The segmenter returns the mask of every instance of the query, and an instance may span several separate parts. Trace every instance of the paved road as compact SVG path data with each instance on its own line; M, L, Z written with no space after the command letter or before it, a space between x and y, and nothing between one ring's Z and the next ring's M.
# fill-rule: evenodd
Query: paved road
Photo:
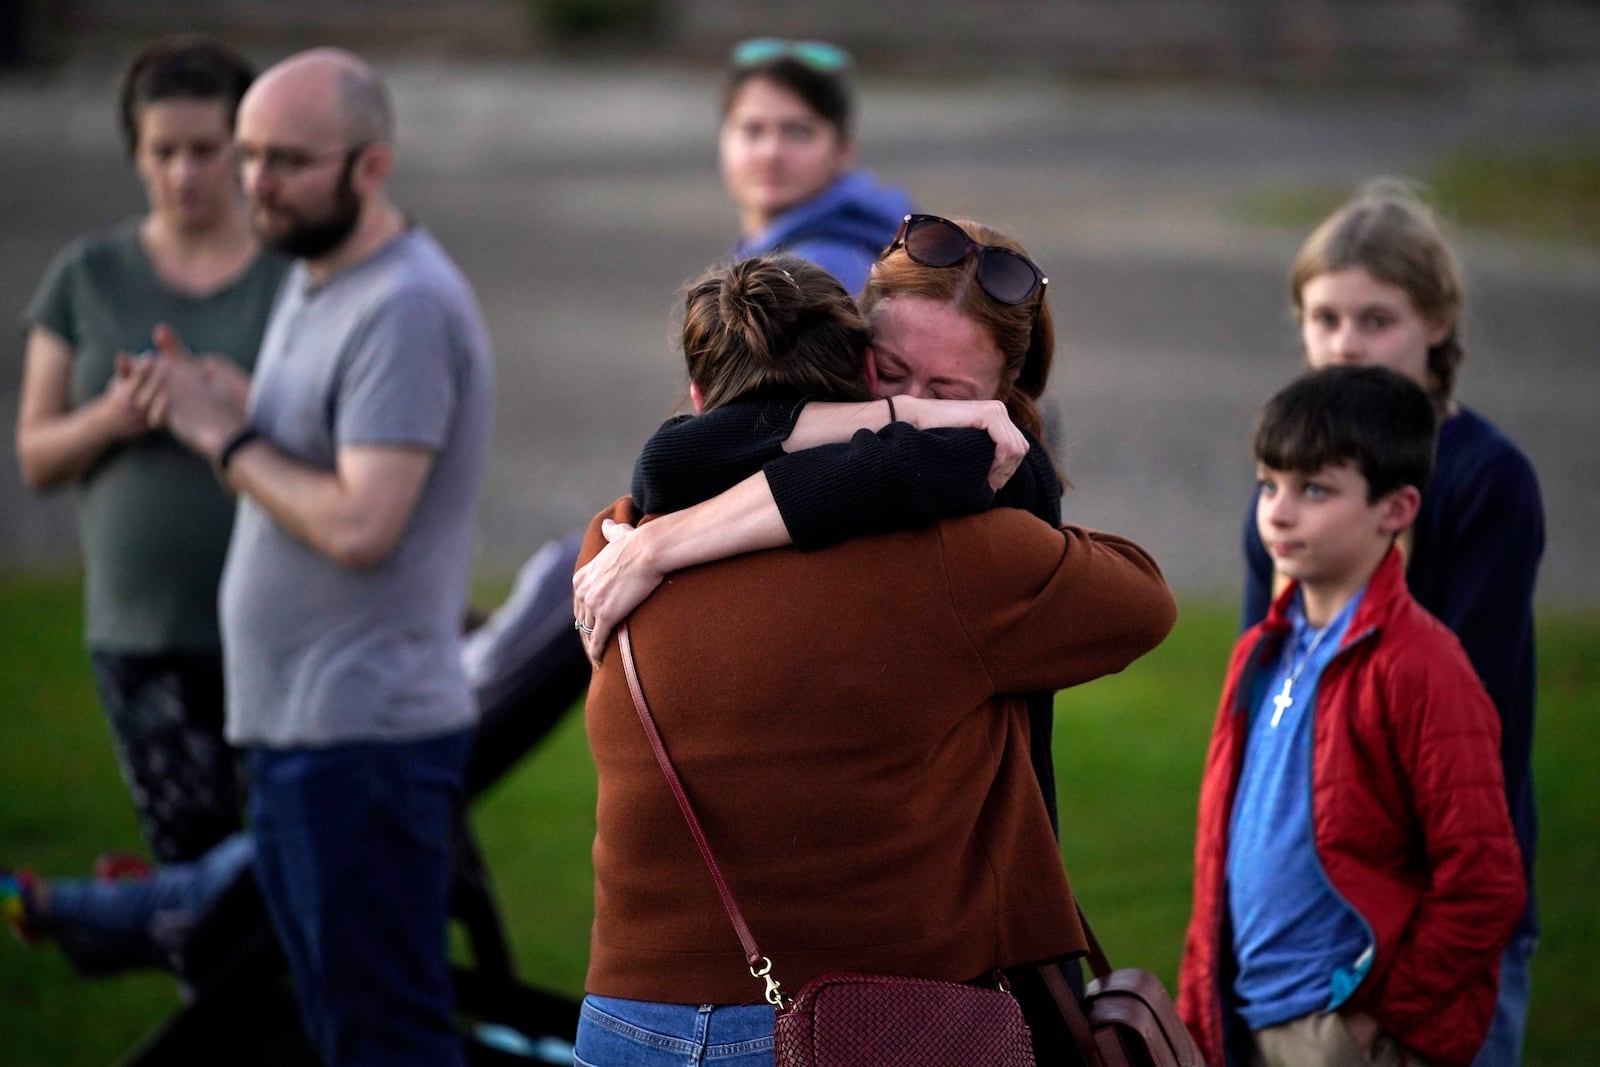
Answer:
M1125 532L1153 549L1181 591L1231 593L1237 585L1238 528L1250 481L1248 426L1259 403L1297 368L1282 276L1301 235L1247 222L1239 204L1258 190L1306 186L1348 188L1371 174L1412 172L1457 143L1534 144L1576 136L1600 145L1600 70L1534 78L1501 75L1445 92L1344 94L1198 89L1073 88L1042 79L945 84L892 80L864 85L863 161L909 186L926 209L990 220L1023 237L1049 274L1061 345L1052 395L1063 422L1064 464L1077 487L1065 506L1072 520ZM476 285L497 344L501 388L494 452L481 519L484 568L507 571L544 538L575 526L625 489L635 449L678 400L682 379L672 341L675 288L730 245L732 219L713 168L716 74L680 69L435 65L391 69L401 127L399 199L443 239ZM1544 481L1551 532L1540 595L1546 603L1600 603L1600 570L1579 556L1600 526L1593 462L1600 436L1593 409L1600 392L1600 250L1551 252L1468 234L1460 241L1472 288L1462 397L1489 413L1529 451ZM109 104L111 71L73 71L50 80L0 82L0 191L7 225L0 251L0 302L19 310L53 250L72 235L139 208L137 188L115 149ZM70 501L32 498L19 487L8 432L0 446L0 568L72 558ZM0 406L14 419L19 358L0 360Z

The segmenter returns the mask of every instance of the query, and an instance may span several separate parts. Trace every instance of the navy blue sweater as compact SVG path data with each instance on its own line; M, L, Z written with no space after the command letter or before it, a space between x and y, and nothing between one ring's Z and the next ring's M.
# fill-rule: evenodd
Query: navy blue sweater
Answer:
M1424 493L1407 565L1407 584L1415 599L1456 634L1502 718L1501 751L1508 803L1529 882L1528 906L1522 930L1532 932L1537 929L1532 882L1537 832L1531 762L1535 699L1533 596L1538 564L1544 548L1544 517L1537 479L1529 460L1498 428L1475 412L1462 406L1441 428L1433 478ZM1243 530L1247 570L1241 623L1247 628L1264 617L1271 598L1273 566L1257 534L1253 501Z

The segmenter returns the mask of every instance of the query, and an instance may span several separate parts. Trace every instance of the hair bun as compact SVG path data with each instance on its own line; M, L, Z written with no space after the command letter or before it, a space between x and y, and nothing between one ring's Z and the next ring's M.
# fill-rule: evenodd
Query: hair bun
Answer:
M692 383L699 386L706 411L761 389L783 389L800 395L847 400L867 399L864 356L869 337L865 319L842 285L823 268L785 253L774 253L712 268L686 286L682 346Z
M720 291L718 307L725 329L743 340L745 347L762 362L771 363L781 354L774 349L773 339L792 333L802 306L800 287L789 270L768 258L754 258L734 264L727 272Z

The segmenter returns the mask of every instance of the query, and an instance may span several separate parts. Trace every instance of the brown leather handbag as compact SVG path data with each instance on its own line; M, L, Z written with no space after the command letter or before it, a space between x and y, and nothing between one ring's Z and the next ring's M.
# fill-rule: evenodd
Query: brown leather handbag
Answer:
M1173 1001L1156 975L1138 968L1113 969L1081 909L1079 916L1089 943L1088 960L1093 979L1086 985L1082 1008L1057 968L1040 968L1086 1064L1096 1067L1208 1067L1197 1044L1181 1020Z
M733 897L660 736L639 682L626 623L616 630L625 673L640 721L743 947L752 976L765 984L764 997L777 1010L774 1037L776 1067L1035 1067L1031 1037L1015 998L1006 990L915 978L849 973L827 973L808 982L792 1000L782 992L770 960L762 954Z

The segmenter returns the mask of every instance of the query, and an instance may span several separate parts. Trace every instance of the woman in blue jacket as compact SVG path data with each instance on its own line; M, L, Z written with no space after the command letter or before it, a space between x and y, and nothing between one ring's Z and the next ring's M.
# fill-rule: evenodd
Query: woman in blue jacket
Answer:
M869 172L855 169L851 94L846 75L853 61L845 50L819 41L748 40L732 49L732 67L723 96L719 149L722 177L739 213L740 240L733 253L736 259L782 250L820 265L835 276L851 294L859 296L873 262L892 239L912 204L902 188L881 186Z

